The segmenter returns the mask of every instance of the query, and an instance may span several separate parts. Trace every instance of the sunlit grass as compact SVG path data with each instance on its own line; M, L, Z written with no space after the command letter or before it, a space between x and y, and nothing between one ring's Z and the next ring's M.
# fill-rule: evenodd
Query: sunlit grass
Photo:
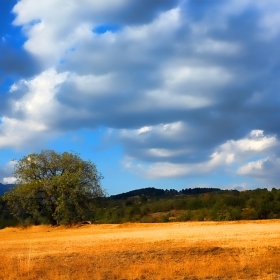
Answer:
M139 224L86 226L78 228L69 228L33 227L29 229L8 229L0 231L0 258L0 279L93 279L100 280L121 279L146 280L155 279L260 279L275 280L280 278L280 262L279 253L280 221L257 221L259 222L187 223L152 224L147 225Z

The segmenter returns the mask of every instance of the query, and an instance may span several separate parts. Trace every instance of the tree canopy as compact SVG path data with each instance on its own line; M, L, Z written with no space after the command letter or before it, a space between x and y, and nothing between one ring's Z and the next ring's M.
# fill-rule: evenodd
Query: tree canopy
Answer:
M60 154L52 150L44 150L38 154L30 154L17 161L14 168L14 175L16 178L16 186L4 195L4 198L7 202L14 216L21 220L30 219L36 223L52 223L67 224L86 219L91 209L92 201L95 198L104 196L104 191L101 186L100 181L103 177L97 170L96 165L89 161L82 160L77 154L65 152Z

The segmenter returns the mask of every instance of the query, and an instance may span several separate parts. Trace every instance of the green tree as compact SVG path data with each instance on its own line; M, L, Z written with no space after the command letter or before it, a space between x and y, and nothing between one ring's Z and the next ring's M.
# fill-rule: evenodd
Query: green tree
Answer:
M17 179L16 186L4 195L4 197L13 215L20 220L30 219L35 223L69 224L86 219L91 209L91 203L94 198L104 196L104 191L100 185L100 181L103 177L97 170L95 165L90 161L83 161L77 154L65 152L61 154L51 150L44 150L39 154L34 153L24 157L15 163L14 175Z

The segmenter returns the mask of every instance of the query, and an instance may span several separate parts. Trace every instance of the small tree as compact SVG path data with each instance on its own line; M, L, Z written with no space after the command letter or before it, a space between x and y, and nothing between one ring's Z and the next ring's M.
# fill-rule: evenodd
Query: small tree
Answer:
M3 196L11 210L12 214L20 220L30 219L34 222L38 223L67 224L86 219L89 212L91 203L94 198L104 196L104 192L100 185L100 181L103 177L97 170L95 165L90 161L83 161L77 154L65 152L61 154L51 150L44 150L39 154L34 153L24 157L15 164L14 174L17 180L16 186Z

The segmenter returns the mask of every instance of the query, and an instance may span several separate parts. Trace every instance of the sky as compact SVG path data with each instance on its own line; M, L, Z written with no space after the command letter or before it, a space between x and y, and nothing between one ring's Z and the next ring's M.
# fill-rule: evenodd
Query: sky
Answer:
M85 0L0 0L0 183L14 183L13 168L15 161L31 153L39 153L45 149L78 153L83 160L92 160L103 175L102 186L110 195L141 188L177 189L201 187L217 187L223 189L233 189L280 188L280 2L276 0L257 1L253 0Z

